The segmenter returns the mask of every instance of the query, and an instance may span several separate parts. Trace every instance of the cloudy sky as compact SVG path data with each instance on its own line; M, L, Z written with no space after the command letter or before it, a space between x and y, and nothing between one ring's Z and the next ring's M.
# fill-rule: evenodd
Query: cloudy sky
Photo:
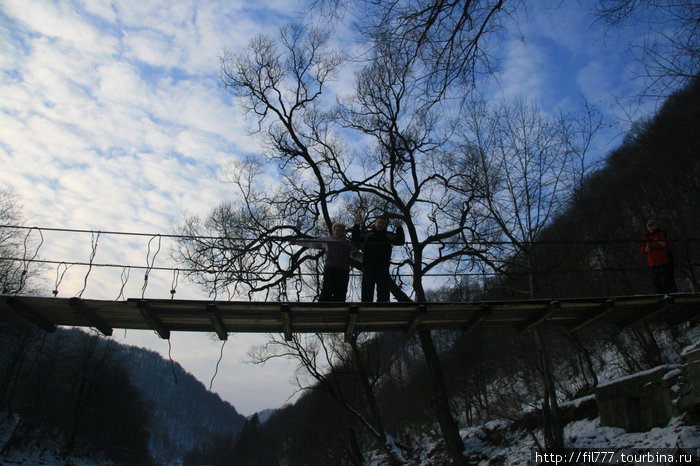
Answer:
M19 197L28 225L45 229L30 231L31 244L42 243L38 255L43 260L88 262L94 251L94 263L173 266L168 254L172 240L152 235L166 234L189 213L203 215L232 194L220 174L226 162L257 152L257 140L248 134L245 120L233 97L219 85L218 72L223 49L241 50L256 33L276 34L279 24L300 20L300 3L294 0L186 0L1 0L0 9L0 189L10 189ZM604 36L602 29L577 2L533 1L517 33L503 39L500 80L489 88L493 97L523 96L535 99L547 110L575 110L584 96L601 109L612 126L598 145L601 153L615 146L627 126L620 118L631 112L619 98L635 91L627 76L634 65L619 36ZM246 363L248 347L265 341L263 336L235 334L223 348L223 358L211 387L244 414L281 406L294 392L293 365L280 361L261 367ZM47 295L56 288L59 296L110 299L133 297L170 298L170 290L176 288L176 298L209 298L172 271L152 271L146 284L143 269L68 267L48 265L44 269ZM116 340L153 349L168 357L168 353L208 387L223 345L208 335L174 333L169 344L151 332L115 331ZM139 236L60 232L50 228L146 233ZM635 117L649 110L635 109Z

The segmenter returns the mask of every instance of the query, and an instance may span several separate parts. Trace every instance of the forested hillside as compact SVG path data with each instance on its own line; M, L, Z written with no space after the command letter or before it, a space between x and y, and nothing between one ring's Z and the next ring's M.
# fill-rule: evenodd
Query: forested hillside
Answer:
M222 435L233 436L240 430L246 419L232 406L223 400L216 394L208 391L204 385L181 367L178 363L165 360L155 352L135 347L119 346L119 352L130 375L132 383L141 394L146 402L151 416L150 451L159 462L169 463L181 460L185 452L211 444L212 438Z
M700 80L696 79L689 88L672 96L654 119L638 124L601 167L586 177L569 205L540 234L527 262L521 253L508 258L502 274L485 282L464 281L461 288L448 287L428 293L431 300L470 300L535 297L607 296L654 291L639 245L648 217L657 216L673 236L679 291L698 291L700 220L697 215L700 184ZM423 458L429 453L436 456L435 465L446 459L446 448L431 409L435 390L418 342L394 333L360 337L356 345L344 343L341 336L319 335L316 340L297 336L290 342L275 340L280 353L293 354L309 375L306 394L293 405L279 411L262 425L255 417L245 425L236 443L223 439L209 454L197 455L214 464L359 464L370 456L394 465L402 458ZM537 342L531 333L522 334L514 330L478 330L464 337L452 332L434 333L442 362L451 409L461 428L482 425L494 419L513 421L528 435L542 443L543 413L542 408L553 406L542 401L554 390L559 424L577 418L557 407L568 400L588 399L585 416L595 416L595 403L588 397L600 383L663 364L677 363L683 348L698 341L694 326L654 328L642 325L624 329L593 326L575 334L555 327L543 329L541 336L554 379L548 387ZM392 444L382 444L381 438L391 439ZM330 373L322 374L322 367L330 367Z
M689 305L686 313L664 313L685 298L674 291L698 293L700 284L700 164L700 3L691 1L561 0L302 0L298 2L180 2L124 0L109 2L43 2L40 15L23 0L0 0L3 72L0 137L0 285L13 312L35 320L12 296L66 294L80 282L101 297L122 282L118 299L134 296L140 281L130 272L144 270L140 295L262 301L281 307L283 331L248 353L254 363L290 359L301 396L266 420L243 418L173 363L81 330L42 333L41 329L0 325L0 462L30 443L52 452L51 460L11 460L15 464L66 461L88 456L118 463L269 464L404 464L527 463L469 448L480 442L541 452L579 445L567 425L583 416L595 425L601 385L642 372L660 375L672 422L700 448L699 429L700 395L681 387L700 387L700 329ZM288 303L326 301L322 288L336 282L340 301L373 302L372 280L379 301L393 300L416 310L405 334L359 332L363 305L350 309L345 334L303 333ZM479 308L459 330L432 331L423 312L435 301L479 302ZM488 300L548 300L548 308L512 329ZM598 310L570 327L557 326L559 298L600 297ZM675 267L675 286L655 287L644 256L652 242L664 263ZM621 301L609 296L652 294L638 316L606 326ZM669 237L640 245L652 216ZM141 309L147 324L162 336L173 328ZM220 338L242 328L211 315ZM626 411L644 413L641 397L626 397ZM353 235L324 239L339 224L352 227ZM99 229L111 226L107 240L98 249ZM32 220L21 215L20 198L27 201ZM338 264L331 244L345 248ZM55 281L38 275L55 267Z
M75 329L71 330L60 329L50 334L34 327L4 325L0 329L0 415L5 419L19 415L19 421L5 444L0 446L4 455L34 444L48 444L48 438L61 450L50 453L65 457L104 454L108 459L125 464L168 464L180 461L185 452L202 445L207 445L211 438L221 435L231 436L239 431L245 420L233 407L212 393L177 363L165 360L152 351L121 345L110 340Z
M535 253L536 265L532 270L536 277L536 296L595 296L622 295L654 292L651 276L643 256L639 252L640 240L645 233L647 219L656 217L673 242L678 291L697 291L700 284L700 219L697 214L700 209L700 116L700 79L696 78L687 89L672 95L654 118L636 123L619 148L611 152L601 167L589 175L575 194L572 203L541 235ZM512 290L521 288L525 278L513 281L514 276L504 278L504 293L515 296ZM516 259L512 268L522 270L523 262Z
M0 331L0 413L19 416L19 422L3 447L4 454L49 435L61 445L61 455L104 453L111 460L130 464L169 463L184 457L193 463L230 464L341 464L377 458L387 462L432 456L437 464L449 457L432 410L435 388L417 340L405 340L402 334L363 335L349 345L338 335L296 336L290 341L275 339L271 344L295 356L309 376L300 380L308 391L299 400L261 423L256 415L248 421L178 366L152 352L124 346L78 330L59 330L53 335L32 327L1 326ZM655 118L638 125L597 171L588 174L570 204L541 233L526 259L519 253L504 260L503 273L488 281L463 281L461 287L447 287L427 293L429 300L474 300L537 296L555 297L602 296L651 292L651 278L637 247L647 218L657 216L673 237L679 291L697 291L700 221L697 217L700 168L700 80L671 97ZM514 423L534 438L541 438L542 400L549 389L543 381L541 355L531 333L521 334L514 330L478 330L466 336L447 331L434 334L454 418L462 429L500 419ZM595 326L575 334L551 327L543 330L557 401L582 400L581 411L591 417L590 396L601 382L663 364L676 364L684 347L697 342L697 331L691 326L659 328L640 326L622 330ZM565 422L580 414L570 410L560 412Z

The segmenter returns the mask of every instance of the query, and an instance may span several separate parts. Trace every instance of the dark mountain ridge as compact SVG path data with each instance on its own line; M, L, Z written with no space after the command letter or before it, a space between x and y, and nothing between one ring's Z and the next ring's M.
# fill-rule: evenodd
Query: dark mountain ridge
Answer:
M230 404L222 400L218 395L207 390L203 383L184 370L180 364L163 359L158 353L142 348L120 345L120 352L125 356L124 361L131 376L132 382L148 401L152 412L152 422L155 427L151 430L150 451L155 458L166 463L179 461L186 452L208 444L213 437L228 433L235 436L247 419Z
M30 444L48 444L47 432L52 432L51 441L63 456L90 454L100 451L119 464L181 464L187 452L210 444L212 438L237 435L246 419L233 406L207 390L205 386L176 362L166 360L153 351L125 345L76 329L59 329L51 335L31 326L0 325L0 416L19 419L0 448L0 455L7 455Z

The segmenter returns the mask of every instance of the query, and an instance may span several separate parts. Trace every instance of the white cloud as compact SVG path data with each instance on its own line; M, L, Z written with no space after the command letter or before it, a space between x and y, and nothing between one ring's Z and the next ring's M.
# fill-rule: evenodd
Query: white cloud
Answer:
M170 67L183 62L182 52L175 44L172 37L166 36L159 31L149 30L139 30L135 31L125 31L124 36L123 43L126 49L125 57L135 59L145 63L151 66L162 67Z
M244 0L158 1L124 0L97 2L86 0L5 0L0 3L0 143L0 184L15 189L32 224L50 227L169 233L172 222L181 222L183 212L205 215L213 206L233 195L230 186L220 180L222 167L241 156L259 150L256 137L247 135L248 122L229 93L216 82L222 49L241 50L258 32L277 36L277 27L299 11L300 2L281 0L254 2ZM599 52L583 21L574 16L563 19L561 14L540 17L531 24L521 24L527 34L524 41L511 38L503 45L507 51L498 95L561 100L550 92L565 79L557 79L555 67L565 67L566 82L579 88L595 102L609 102L609 93L620 87L617 76L623 64L611 65L617 57ZM240 365L248 336L225 350L225 363L213 387L222 393L232 387L225 397L246 413L280 404L291 391L283 365L272 369ZM145 265L150 237L113 237L101 237L96 260L116 264ZM87 261L91 251L89 233L47 233L40 255L51 260ZM209 353L201 367L194 355L201 340L175 335L176 359L207 384L220 346L202 343ZM85 297L113 299L120 293L122 269L102 268L91 271ZM145 294L149 297L170 297L172 271L153 271ZM83 287L87 268L75 266L66 274L59 296L76 295ZM133 268L124 295L140 297L144 281L144 270ZM328 89L346 93L352 88L352 71L349 66ZM204 293L181 278L177 298L202 298ZM172 266L167 251L173 240L164 241L156 264ZM167 355L167 343L156 339L147 343ZM573 63L550 63L552 50ZM266 173L274 186L274 165ZM245 408L242 397L257 396ZM242 383L262 378L257 387ZM51 266L49 281L54 281L55 267Z
M66 43L79 48L86 52L102 51L112 44L96 40L103 36L95 26L86 21L65 2L50 2L35 0L8 0L3 2L2 8L5 14L21 23L34 34L40 34L52 40Z
M203 215L222 200L232 197L230 187L218 179L223 165L240 154L257 150L257 141L247 135L242 114L231 97L217 82L221 50L247 45L249 38L262 30L276 31L272 21L260 27L261 18L277 18L296 7L292 2L278 2L279 10L262 14L269 5L253 5L245 1L155 2L120 0L111 2L6 0L0 6L0 76L0 163L3 167L0 183L13 189L20 197L31 223L43 227L169 233L172 223L181 223L183 211ZM149 236L132 237L105 235L100 238L95 263L146 265ZM90 234L45 231L39 256L47 260L88 262L91 253ZM255 410L278 406L291 392L286 376L266 390L242 386L249 375L232 382L237 387L223 396L243 411L251 411L246 393L257 393ZM183 338L175 334L176 357L203 381L211 372L218 355L218 345L205 355L192 350L209 337L204 335ZM121 290L123 268L99 268L91 270L83 298L115 299ZM174 272L153 270L144 294L148 297L169 298ZM59 296L75 296L85 287L86 266L72 266L59 286ZM125 289L125 297L141 296L144 283L144 269L132 268ZM202 291L181 277L177 298L204 298ZM174 265L168 256L173 240L164 238L155 265L167 267ZM228 362L234 364L246 358L245 338L228 351ZM58 266L49 265L47 279L53 289ZM150 342L163 354L164 341ZM214 385L223 394L228 385ZM243 373L250 365L231 369Z
M100 1L96 2L91 0L79 0L81 8L91 15L99 17L110 23L114 23L117 19L116 13L113 7L113 2L108 2Z
M518 96L522 96L534 99L539 99L544 91L546 79L545 72L546 57L541 49L531 43L518 40L511 40L504 48L508 51L502 66L502 71L498 74L499 89L494 97L501 99L508 99Z
M113 61L97 67L97 74L99 77L99 82L94 96L99 104L112 104L132 106L140 113L142 105L146 104L146 96L149 91L146 83L133 65L119 61Z

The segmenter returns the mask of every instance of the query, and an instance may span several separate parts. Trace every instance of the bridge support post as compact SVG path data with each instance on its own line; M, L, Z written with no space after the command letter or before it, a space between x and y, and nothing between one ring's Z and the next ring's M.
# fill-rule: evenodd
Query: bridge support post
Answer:
M293 337L292 335L292 331L290 305L288 304L282 304L281 309L282 328L284 335L285 341L291 341Z
M169 339L170 335L170 332L158 317L149 309L149 305L148 301L142 299L138 301L137 306L148 326L157 332L160 337L164 339Z
M353 305L350 307L350 311L344 337L345 342L351 343L354 338L355 329L357 320L359 315L359 310L357 305Z

